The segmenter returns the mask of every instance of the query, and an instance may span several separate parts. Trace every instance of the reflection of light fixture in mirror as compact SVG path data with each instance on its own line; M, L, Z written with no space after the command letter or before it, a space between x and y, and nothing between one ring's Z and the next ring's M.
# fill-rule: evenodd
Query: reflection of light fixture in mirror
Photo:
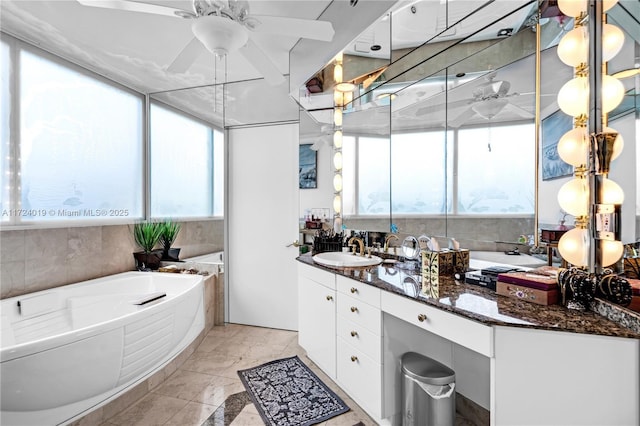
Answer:
M337 130L334 132L333 139L334 148L338 149L342 148L343 134L341 130Z
M340 151L336 151L334 154L333 161L334 167L336 170L337 171L341 170L343 165L343 161L342 152Z
M586 0L558 0L558 6L561 12L567 16L572 17L577 17L586 13L588 1ZM612 7L616 4L618 0L603 0L603 11L606 11Z
M612 75L614 77L618 79L622 79L632 77L638 75L640 75L640 67L635 67L637 68L632 68L620 71Z
M343 185L342 175L338 173L337 172L334 176L333 184L335 193L336 192L338 192L342 191L342 183Z
M484 100L472 105L471 109L482 118L490 120L498 114L505 108L508 103L507 99L499 98Z
M341 207L342 201L341 203L341 198L340 194L336 194L333 201L333 205L334 211L336 214L340 214L341 212Z
M338 83L342 82L343 78L343 68L341 64L337 63L334 67L333 77L335 82Z
M588 29L584 26L578 26L565 34L558 45L557 50L558 57L567 65L574 67L578 67L579 65L587 62L589 49L588 38ZM624 34L622 30L615 25L605 24L603 30L603 61L607 62L619 53L623 46L624 42Z
M335 108L334 111L334 125L337 127L341 127L343 122L343 112L341 108Z
M192 31L195 36L208 50L216 55L221 56L236 51L247 43L248 39L248 32L243 26L232 20L227 18L215 15L210 15L206 16L202 16L192 21Z
M348 92L353 92L355 89L355 84L348 82L344 82L336 84L335 89L337 91L345 93Z
M381 93L377 95L375 99L377 100L381 100L387 98L391 99L392 100L396 98L397 96L396 94L392 93Z

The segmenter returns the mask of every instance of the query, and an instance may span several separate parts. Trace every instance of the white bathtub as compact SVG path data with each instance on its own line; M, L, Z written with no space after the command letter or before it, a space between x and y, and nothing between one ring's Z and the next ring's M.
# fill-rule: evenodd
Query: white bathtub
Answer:
M128 272L2 300L0 304L1 312L1 337L0 360L1 403L0 423L10 425L44 425L65 423L91 408L104 404L165 365L194 340L204 328L203 276L141 272ZM154 295L159 296L163 293L167 295L145 304L135 304Z

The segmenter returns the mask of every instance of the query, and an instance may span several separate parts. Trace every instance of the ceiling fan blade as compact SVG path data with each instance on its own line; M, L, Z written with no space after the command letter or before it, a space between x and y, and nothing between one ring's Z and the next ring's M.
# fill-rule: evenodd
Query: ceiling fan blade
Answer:
M75 0L82 5L92 7L96 7L121 10L146 13L169 16L173 17L190 18L194 17L196 15L189 11L170 7L147 3L143 3L135 1L121 0Z
M250 15L255 22L251 27L252 31L288 36L325 41L331 41L335 33L332 24L326 21L321 21L284 17L257 15Z
M512 103L508 103L505 108L505 109L510 111L518 115L523 118L527 119L531 119L534 118L534 114L531 113L524 109L519 106Z
M271 60L255 43L250 37L245 46L244 46L238 50L262 75L267 82L272 86L276 86L286 81L282 74Z
M462 100L450 102L446 104L440 104L430 105L419 108L415 111L415 116L421 116L433 113L439 112L444 114L445 109L451 110L463 106L471 104L474 101L471 99L464 99Z
M185 73L189 68L198 58L201 54L207 52L206 48L204 46L197 38L193 37L190 42L186 45L166 70L169 72L178 73Z
M468 120L477 114L472 110L472 105L467 106L461 113L452 119L447 121L447 126L453 128L458 128Z

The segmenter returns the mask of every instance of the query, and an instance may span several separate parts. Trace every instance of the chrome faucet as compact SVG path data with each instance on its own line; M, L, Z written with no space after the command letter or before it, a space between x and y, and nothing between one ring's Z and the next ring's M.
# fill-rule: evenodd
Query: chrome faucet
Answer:
M398 236L395 234L390 234L385 237L384 248L384 253L388 253L389 245L390 240L393 239L399 240Z
M358 243L360 255L364 256L365 253L364 242L361 238L354 236L355 237L351 237L348 241L348 246L353 246L354 248L353 254L357 256L357 251L355 247L356 246L352 244L354 240Z

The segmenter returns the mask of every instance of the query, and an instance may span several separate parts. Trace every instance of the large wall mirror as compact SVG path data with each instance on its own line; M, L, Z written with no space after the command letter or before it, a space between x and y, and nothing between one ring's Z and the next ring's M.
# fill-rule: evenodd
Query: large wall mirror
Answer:
M366 87L360 82L351 105L345 109L345 132L355 140L353 179L347 180L349 163L345 163L344 197L346 205L344 220L346 228L387 231L393 226L400 234L452 237L477 250L500 250L536 233L536 213L539 227L556 227L561 220L572 223L560 210L556 197L559 187L571 177L556 163L551 140L567 121L557 113L557 94L562 85L572 77L573 70L558 60L555 47L563 35L573 28L573 19L562 16L547 2L540 2L541 18L538 23L538 1L496 1L490 2L462 1L435 2L423 1L400 3L359 38L376 41L376 27L391 24L389 64L371 62L370 73L376 79ZM625 208L624 238L626 242L636 240L638 161L635 145L638 117L637 86L638 74L623 80L628 94L623 107L610 117L627 141L624 158L613 164L612 179L619 173L624 174ZM627 38L623 51L609 66L609 74L636 66L638 62L638 22L630 17L637 16L638 2L624 0L609 11L610 19L622 27ZM322 130L322 119L309 107L322 93L307 95L301 114ZM313 143L323 136L303 128L301 117L301 143ZM364 46L356 39L344 52L362 58L371 58L368 53L354 51L354 46ZM324 201L309 198L301 191L301 210ZM328 154L326 163L319 161L319 173L332 174ZM371 164L374 176L365 176L360 167ZM331 148L320 145L319 160ZM324 203L329 206L333 191L329 189ZM540 71L537 85L536 62L538 57ZM325 89L329 98L332 88L330 83Z

